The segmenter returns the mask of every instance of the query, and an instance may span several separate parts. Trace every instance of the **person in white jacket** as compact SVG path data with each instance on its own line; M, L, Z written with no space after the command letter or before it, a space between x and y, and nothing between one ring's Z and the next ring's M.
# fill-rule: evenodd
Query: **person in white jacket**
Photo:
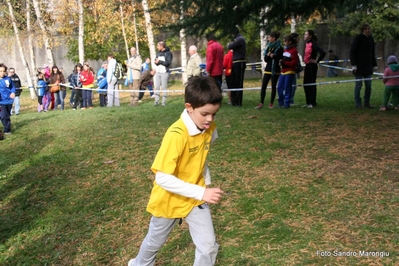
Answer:
M116 61L113 54L109 54L108 57L108 65L107 76L106 76L108 84L107 91L107 98L108 104L107 102L107 107L118 106L120 106L120 102L119 93L117 85L118 81L114 74L115 72L116 65Z

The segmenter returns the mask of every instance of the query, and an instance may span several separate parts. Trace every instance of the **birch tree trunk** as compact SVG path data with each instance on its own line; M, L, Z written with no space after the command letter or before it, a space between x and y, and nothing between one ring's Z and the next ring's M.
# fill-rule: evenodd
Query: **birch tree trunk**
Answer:
M294 13L291 13L291 33L294 33L296 30L296 19Z
M13 8L10 0L7 0L8 7L9 9L10 17L14 31L16 40L23 66L24 66L26 73L26 74L28 81L28 86L29 88L33 88L33 84L30 73L28 64L27 63L24 53L20 38L19 31L17 26ZM32 94L31 92L31 96L32 98ZM35 98L34 96L33 99Z
M52 48L51 35L48 29L47 29L41 14L41 10L40 9L38 0L32 0L35 11L36 17L37 17L37 21L42 31L43 39L45 47L47 59L50 66L50 67L55 64L54 57L53 58Z
M263 59L263 53L267 46L267 34L264 29L264 27L267 23L267 20L265 20L261 22L260 38L261 54L260 56L262 69L261 71L263 75L263 70L266 66L266 64ZM266 13L267 13L269 8L268 7L264 7L266 8L261 9L260 18L262 19Z
M134 0L132 0L132 4L133 10L132 9L133 15L133 23L134 27L135 37L136 48L137 54L140 54L139 51L138 39L137 32L136 15L135 12L135 4Z
M152 28L151 18L150 14L147 0L142 0L142 4L145 18L145 23L147 34L148 41L150 52L151 61L152 69L155 69L154 58L155 60L156 54L155 49L154 38Z
M35 56L33 46L33 37L31 25L31 19L30 4L30 0L26 0L26 16L27 30L28 46L28 50L30 58L30 75L28 78L28 82L29 86L31 99L35 99L37 96L35 91L34 86L38 81L36 73L36 69ZM32 79L33 81L32 87L29 83L30 76L31 77L31 81Z
M187 55L186 40L185 31L186 30L182 29L180 31L181 50L181 57L182 75L182 80L183 86L187 81L186 67L187 65ZM183 20L184 16L183 4L181 0L181 13L180 20Z
M79 21L79 27L78 38L79 62L83 64L85 59L84 42L84 12L83 1L81 0L79 0L77 1L78 5L78 9L79 15L78 13Z
M122 0L118 1L120 2L120 14L121 18L122 32L125 44L125 48L127 55L127 61L129 58L129 50L126 34L124 22L124 20L123 15L124 17L122 5Z

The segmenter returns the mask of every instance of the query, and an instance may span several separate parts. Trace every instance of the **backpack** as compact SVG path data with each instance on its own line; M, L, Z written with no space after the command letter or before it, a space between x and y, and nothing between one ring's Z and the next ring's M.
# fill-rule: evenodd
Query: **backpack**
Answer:
M123 68L121 63L117 61L116 64L114 73L113 73L116 78L118 79L122 79L123 77Z

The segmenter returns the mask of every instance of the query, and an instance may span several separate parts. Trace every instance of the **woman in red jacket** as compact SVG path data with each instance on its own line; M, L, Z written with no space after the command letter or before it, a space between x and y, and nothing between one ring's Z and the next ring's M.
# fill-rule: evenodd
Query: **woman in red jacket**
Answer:
M296 40L292 35L288 35L284 37L284 48L283 57L280 61L281 69L281 74L279 78L278 85L278 100L280 108L289 108L290 106L292 87L296 72L296 67L298 64L299 60L298 56L298 52L296 48Z
M83 66L83 70L80 74L80 80L82 84L82 93L83 103L82 110L84 110L87 108L93 108L92 99L92 92L91 88L93 88L94 76L94 75L90 68L88 63L86 61Z

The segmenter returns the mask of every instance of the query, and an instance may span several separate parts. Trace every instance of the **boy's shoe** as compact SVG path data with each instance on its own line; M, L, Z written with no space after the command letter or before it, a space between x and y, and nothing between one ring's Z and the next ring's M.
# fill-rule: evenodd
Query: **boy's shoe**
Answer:
M86 110L86 107L82 107L84 108L81 108L81 110Z
M143 101L142 100L138 100L138 103L142 103Z
M366 108L370 108L370 109L375 107L369 104L365 104L364 107Z
M273 109L274 107L272 103L270 103L269 106L270 109Z
M95 107L91 106L90 105L89 109L93 109Z
M387 108L383 106L383 107L380 108L379 111L386 111Z
M309 108L313 108L313 106L314 105L310 104L306 107Z
M260 109L264 106L262 105L264 104L260 103L254 108L256 109Z
M5 135L11 135L11 132L4 132Z
M135 261L135 259L131 259L130 261L129 259L128 266L133 266Z

